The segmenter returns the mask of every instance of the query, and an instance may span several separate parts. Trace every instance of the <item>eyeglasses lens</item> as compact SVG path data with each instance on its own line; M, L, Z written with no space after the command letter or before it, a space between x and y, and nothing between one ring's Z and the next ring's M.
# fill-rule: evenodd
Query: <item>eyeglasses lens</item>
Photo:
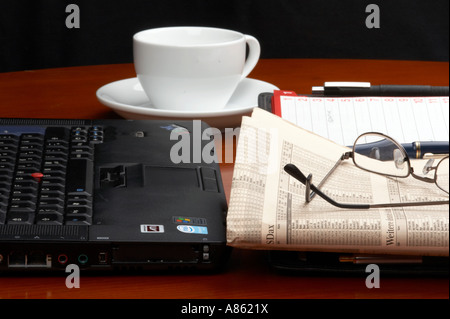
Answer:
M409 173L409 165L407 155L402 147L389 138L382 135L369 133L361 135L354 144L354 163L359 167L366 170L380 174L398 177L406 177Z

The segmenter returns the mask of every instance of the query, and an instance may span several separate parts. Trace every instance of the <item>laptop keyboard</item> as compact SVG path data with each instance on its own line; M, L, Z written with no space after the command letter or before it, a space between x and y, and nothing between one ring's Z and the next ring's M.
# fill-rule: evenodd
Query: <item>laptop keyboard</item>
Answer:
M94 157L94 144L103 142L103 132L101 126L86 126L60 127L24 126L0 131L0 225L7 224L76 225L88 225L92 223L92 208Z

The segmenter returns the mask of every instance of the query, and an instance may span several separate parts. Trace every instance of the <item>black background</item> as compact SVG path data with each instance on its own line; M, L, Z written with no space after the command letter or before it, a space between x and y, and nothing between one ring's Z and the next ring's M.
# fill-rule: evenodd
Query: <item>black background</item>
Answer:
M132 35L138 31L154 27L188 25L220 27L231 29L255 36L260 41L262 49L261 58L329 58L386 59L449 61L449 0L443 0L68 0L0 0L0 72L55 67L132 62ZM71 3L77 4L80 10L80 29L67 29L65 22L67 17L66 6ZM366 8L372 2L380 7L380 29L367 29L365 22L367 17Z

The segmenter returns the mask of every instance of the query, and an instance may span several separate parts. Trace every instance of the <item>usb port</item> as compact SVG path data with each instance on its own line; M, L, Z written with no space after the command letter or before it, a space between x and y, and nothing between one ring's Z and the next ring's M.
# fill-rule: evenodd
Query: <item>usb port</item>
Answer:
M108 257L107 253L105 252L100 252L98 256L98 259L99 263L107 263Z
M28 255L27 256L27 267L28 267L51 268L52 262L52 260L51 255L42 253L43 252L38 251L36 252L32 252Z

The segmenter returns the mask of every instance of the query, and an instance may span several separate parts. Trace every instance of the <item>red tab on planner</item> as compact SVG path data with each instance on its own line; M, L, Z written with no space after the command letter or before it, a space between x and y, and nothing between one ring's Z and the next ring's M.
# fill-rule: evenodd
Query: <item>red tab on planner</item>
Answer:
M281 117L281 102L280 97L283 96L297 96L297 95L294 91L274 90L274 94L272 98L272 113Z

